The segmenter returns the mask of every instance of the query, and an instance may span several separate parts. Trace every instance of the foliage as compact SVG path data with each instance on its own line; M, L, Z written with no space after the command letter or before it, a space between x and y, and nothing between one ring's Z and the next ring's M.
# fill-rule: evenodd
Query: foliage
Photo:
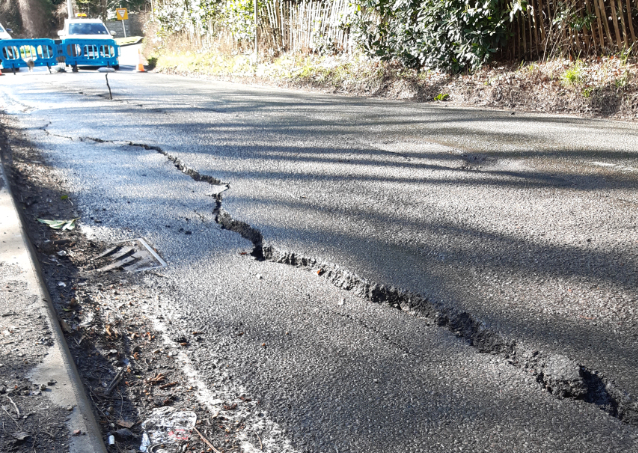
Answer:
M577 31L587 30L591 31L592 23L596 20L596 16L587 12L583 7L576 7L576 6L566 2L558 2L556 5L556 12L552 21L552 26L565 27Z
M467 69L477 69L487 62L493 54L506 43L508 37L507 24L511 17L527 6L523 0L518 0L509 5L499 0L354 0L359 2L353 22L355 36L366 51L384 60L397 59L408 67L417 68L423 67L444 69L458 72ZM372 9L380 16L380 21L374 21L367 12Z
M219 18L222 5L221 1L213 0L173 0L158 7L155 11L155 17L160 26L159 35L168 35L185 31L192 31L196 30L200 33L208 33L212 32L211 27L215 20Z
M445 101L449 98L449 94L448 94L441 93L434 97L435 102L436 101Z
M155 55L151 56L150 55L147 59L148 65L147 65L150 70L151 68L151 70L156 68L158 60L158 57Z
M214 35L218 30L225 29L238 41L249 41L254 39L255 30L254 19L254 0L228 0L224 1L214 0L198 0L194 1L184 0L174 0L164 4L156 10L156 18L160 25L160 34L167 35L184 31L188 31L192 33ZM265 5L258 0L258 8L262 9Z
M254 16L254 0L227 0L223 9L223 23L234 37L239 41L246 40L253 40L255 35ZM258 8L263 7L258 1Z
M621 89L625 88L628 84L630 80L630 75L629 71L625 71L622 75L614 80L614 84L617 89Z
M561 82L566 86L576 85L582 81L582 70L580 64L576 64L574 67L570 68L563 73L561 77Z

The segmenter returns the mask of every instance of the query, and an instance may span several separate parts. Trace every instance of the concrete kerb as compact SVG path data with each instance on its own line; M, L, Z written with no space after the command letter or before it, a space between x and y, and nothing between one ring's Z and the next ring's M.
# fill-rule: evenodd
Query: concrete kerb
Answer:
M67 421L69 449L70 453L106 453L107 451L102 439L101 431L93 414L91 405L86 395L76 367L63 335L51 298L45 285L41 269L35 255L35 251L26 233L22 218L15 202L4 167L4 162L0 162L0 177L3 183L0 187L0 210L4 229L7 233L5 242L0 248L0 262L10 262L21 267L30 292L36 296L41 305L40 309L47 318L53 334L54 343L45 359L29 373L28 378L35 383L46 382L50 380L58 381L53 392L47 392L53 404L65 408L72 407ZM80 429L81 435L72 435Z

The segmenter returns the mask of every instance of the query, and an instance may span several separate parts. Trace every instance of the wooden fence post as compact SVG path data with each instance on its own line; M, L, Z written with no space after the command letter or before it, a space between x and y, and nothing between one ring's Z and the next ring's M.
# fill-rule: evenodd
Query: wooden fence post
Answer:
M626 0L627 10L628 19L630 32L631 34L632 45L636 42L636 38L633 23L632 11L632 7L630 1L631 0Z
M604 0L598 0L599 2L599 8L601 12L601 16L606 33L609 46L609 49L612 49L614 47L614 43L609 26L607 14L604 2Z
M615 31L616 37L616 44L620 49L622 46L622 40L618 23L618 16L615 3L615 0L610 0L612 15L612 19Z
M597 20L597 26L596 26L598 37L598 46L600 50L604 49L604 39L601 20L596 1L593 1L593 12L591 7L590 0L586 0L586 4L588 15L593 13ZM595 36L594 29L594 25L592 22L592 37ZM593 44L596 46L596 43Z
M620 16L621 22L622 33L623 37L624 47L626 50L629 46L628 41L628 33L627 28L625 22L625 18L623 10L622 0L618 0L618 11Z

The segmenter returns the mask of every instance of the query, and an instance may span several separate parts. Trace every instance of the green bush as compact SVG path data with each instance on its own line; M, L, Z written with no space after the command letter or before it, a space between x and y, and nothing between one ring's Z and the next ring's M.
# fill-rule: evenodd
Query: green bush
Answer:
M491 56L506 44L508 36L507 23L517 12L526 10L527 6L523 0L516 0L511 3L500 0L354 0L359 2L352 23L356 38L366 51L385 60L397 59L406 66L414 68L434 68L457 72L467 69L477 69L487 62ZM380 21L375 20L371 10L380 15Z

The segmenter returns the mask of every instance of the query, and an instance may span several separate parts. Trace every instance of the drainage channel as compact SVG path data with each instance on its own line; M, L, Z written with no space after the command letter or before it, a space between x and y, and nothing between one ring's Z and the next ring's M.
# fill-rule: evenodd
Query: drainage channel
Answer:
M121 269L130 272L140 272L165 267L168 265L151 246L142 238L137 239L121 241L112 246L95 258L94 262L107 261L104 265L96 270L96 272L107 272L112 270Z
M315 272L338 288L349 291L370 302L385 305L425 319L440 327L447 329L482 353L487 353L501 357L509 364L533 374L540 386L558 398L576 399L595 405L611 416L633 426L638 426L638 400L620 388L601 373L579 364L565 356L547 353L539 350L527 350L517 345L516 341L506 339L467 312L461 312L434 302L419 294L367 280L335 264L322 262L293 252L281 251L270 245L265 245L262 233L245 222L234 219L228 212L222 209L222 191L229 188L229 184L189 167L180 159L157 146L137 143L106 140L88 137L78 139L102 143L124 144L158 152L166 157L176 168L196 181L206 182L221 189L213 195L215 206L213 212L216 222L224 229L238 233L253 244L252 256L257 260L283 264Z

